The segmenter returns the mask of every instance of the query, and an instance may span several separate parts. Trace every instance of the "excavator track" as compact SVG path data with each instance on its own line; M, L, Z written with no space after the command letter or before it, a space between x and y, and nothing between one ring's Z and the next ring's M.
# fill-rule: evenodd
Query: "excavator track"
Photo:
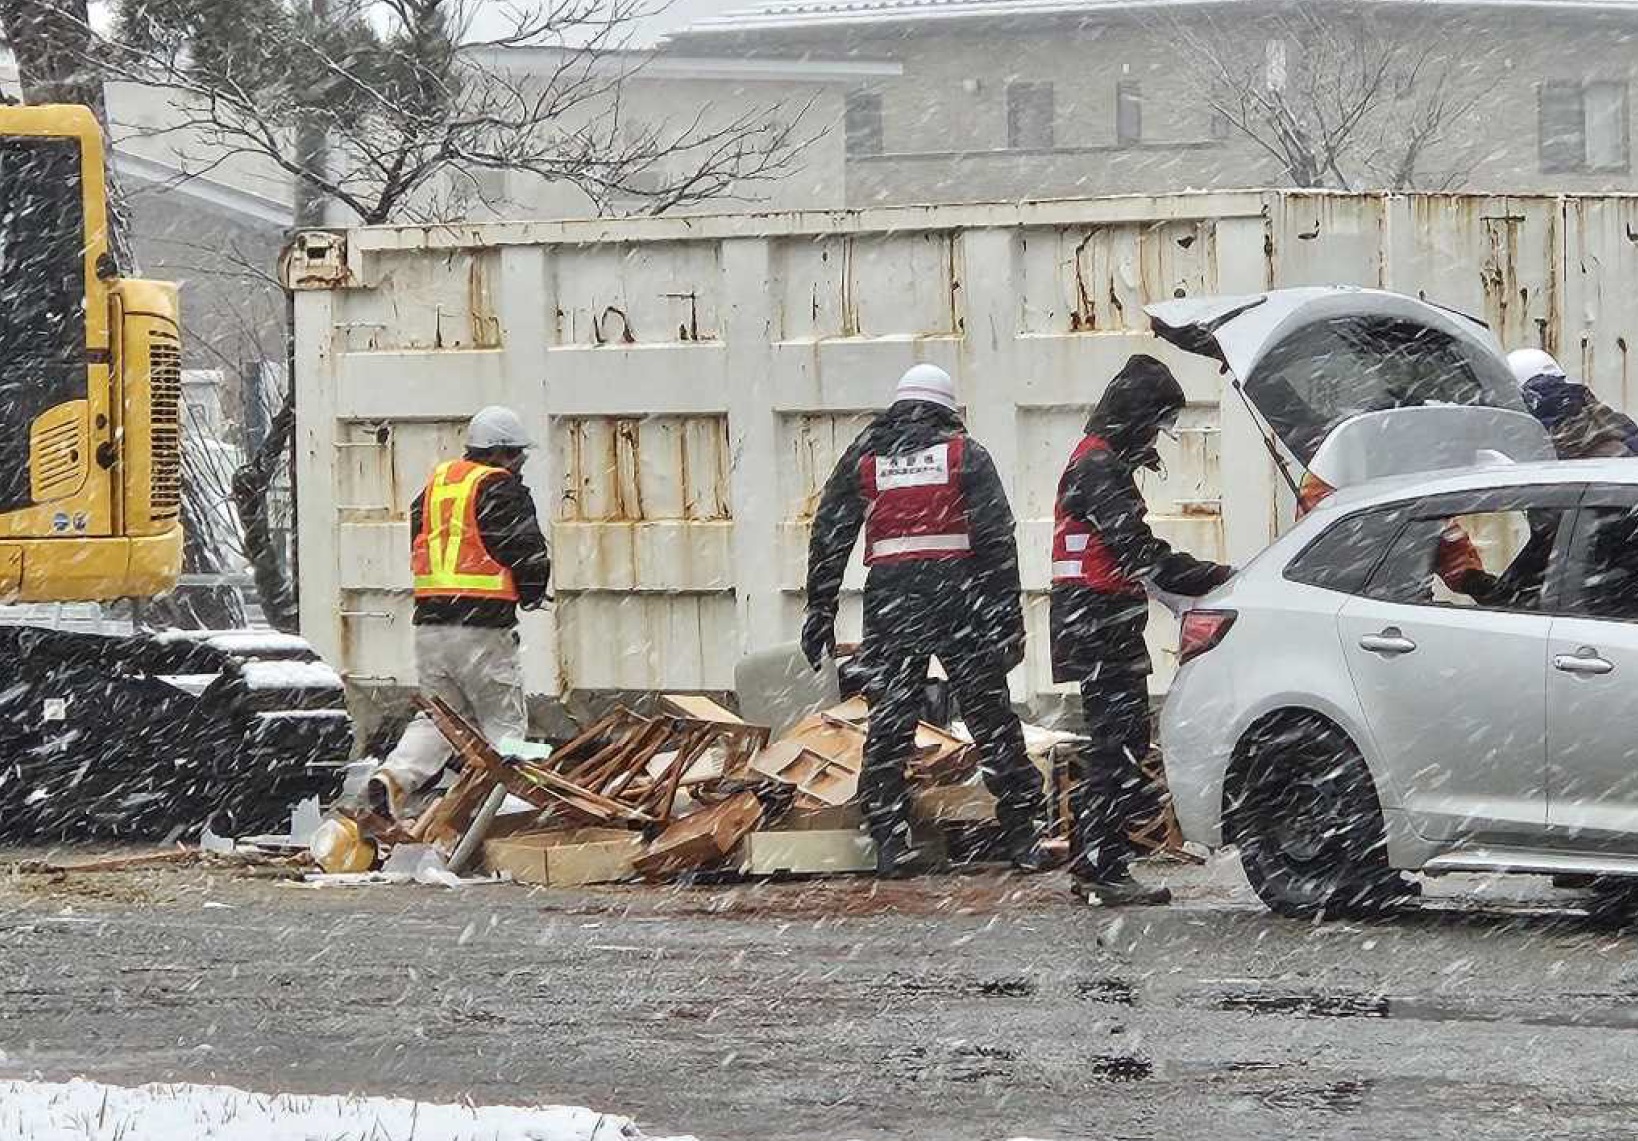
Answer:
M293 802L313 794L327 799L337 792L354 737L341 680L300 637L262 631L176 632L115 636L29 627L0 629L0 839L197 834L207 823L220 835L282 829Z

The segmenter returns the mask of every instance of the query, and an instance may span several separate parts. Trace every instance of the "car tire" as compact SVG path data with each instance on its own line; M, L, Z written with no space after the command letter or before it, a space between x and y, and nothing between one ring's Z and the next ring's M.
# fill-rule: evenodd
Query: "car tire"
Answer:
M1283 721L1248 741L1235 801L1229 805L1230 834L1239 847L1243 871L1260 900L1277 915L1301 919L1375 916L1394 910L1417 894L1417 885L1394 872L1387 863L1384 821L1374 783L1358 750L1341 730L1316 718Z

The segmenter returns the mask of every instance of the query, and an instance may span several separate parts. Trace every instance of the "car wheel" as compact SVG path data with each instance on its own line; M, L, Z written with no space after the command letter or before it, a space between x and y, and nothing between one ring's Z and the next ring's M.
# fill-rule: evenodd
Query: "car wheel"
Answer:
M1416 886L1391 870L1387 862L1384 822L1377 794L1367 768L1354 745L1334 726L1312 719L1280 723L1248 742L1236 803L1230 804L1230 833L1239 847L1243 869L1251 886L1267 907L1281 916L1303 918L1375 915L1391 910L1415 894Z

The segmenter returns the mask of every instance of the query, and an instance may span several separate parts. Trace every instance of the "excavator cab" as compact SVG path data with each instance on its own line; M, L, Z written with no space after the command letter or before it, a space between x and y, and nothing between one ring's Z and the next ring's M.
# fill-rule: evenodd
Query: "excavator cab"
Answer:
M182 568L181 348L175 285L122 277L110 249L104 145L91 110L75 106L0 107L0 602L106 602L154 597L176 587ZM259 630L91 633L6 623L0 633L0 837L181 834L212 823L220 829L277 827L300 797L333 794L353 739L342 682L299 637Z
M181 349L175 287L169 283L123 278L109 248L107 189L101 130L89 109L75 106L0 107L0 602L102 601L149 597L174 588L181 569L180 478Z

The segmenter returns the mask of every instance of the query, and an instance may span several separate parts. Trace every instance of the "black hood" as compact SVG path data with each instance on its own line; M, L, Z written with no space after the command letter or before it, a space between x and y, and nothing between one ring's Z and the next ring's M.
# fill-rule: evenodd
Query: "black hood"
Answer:
M897 401L873 422L867 430L865 451L878 455L897 455L916 451L948 439L964 430L963 422L956 411L931 402L912 400Z
M1186 401L1183 389L1169 368L1155 357L1138 354L1130 358L1109 384L1087 422L1086 433L1101 436L1119 454L1130 462L1147 465L1154 459L1153 446L1159 424L1170 415L1184 408Z

